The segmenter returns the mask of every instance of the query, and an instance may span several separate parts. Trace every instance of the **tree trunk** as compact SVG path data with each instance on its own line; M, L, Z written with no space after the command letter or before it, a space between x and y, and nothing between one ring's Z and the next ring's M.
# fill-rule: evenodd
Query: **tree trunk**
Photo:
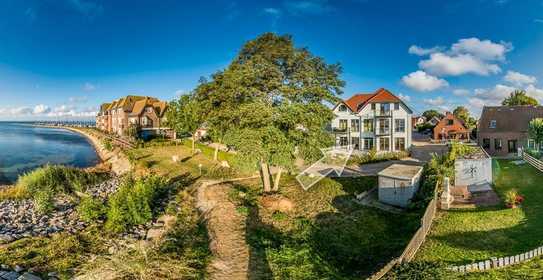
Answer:
M278 167L278 171L276 176L273 181L274 185L272 190L273 192L277 192L279 189L279 185L282 173L282 168Z
M195 153L195 136L193 133L192 138L192 155L196 154Z
M271 190L271 184L270 179L269 166L267 163L261 162L261 175L264 191L264 193L269 193Z
M218 156L219 148L220 140L219 143L215 143L215 148L213 160L216 161L218 161Z

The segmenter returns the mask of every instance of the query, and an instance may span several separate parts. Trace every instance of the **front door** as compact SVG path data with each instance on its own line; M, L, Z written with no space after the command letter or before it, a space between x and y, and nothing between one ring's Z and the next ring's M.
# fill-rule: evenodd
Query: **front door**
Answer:
M516 153L517 151L517 140L508 140L508 152L511 153Z

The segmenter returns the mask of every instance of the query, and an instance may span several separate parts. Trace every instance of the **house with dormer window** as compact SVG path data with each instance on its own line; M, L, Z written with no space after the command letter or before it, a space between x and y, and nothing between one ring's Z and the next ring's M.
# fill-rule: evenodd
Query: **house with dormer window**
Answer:
M536 118L543 118L543 106L485 106L482 111L481 116L478 122L478 128L477 132L478 144L482 146L491 156L507 156L513 154L517 154L519 148L523 148L540 150L543 147L537 147L534 140L530 139L528 130L530 121Z
M403 151L409 149L411 145L412 131L412 110L399 98L388 90L382 88L372 93L364 93L356 94L346 100L339 102L333 109L335 116L330 127L335 137L335 142L336 146L348 147L354 150L361 151L368 151L374 149L379 152L392 151Z

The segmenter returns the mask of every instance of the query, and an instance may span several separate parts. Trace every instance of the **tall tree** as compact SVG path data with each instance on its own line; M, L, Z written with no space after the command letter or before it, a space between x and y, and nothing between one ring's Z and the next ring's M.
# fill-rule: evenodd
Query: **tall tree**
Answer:
M428 121L434 117L443 118L443 114L442 114L436 110L433 109L425 111L422 115L426 118L427 122Z
M197 100L195 99L193 93L188 95L182 95L178 100L174 100L170 102L166 117L168 125L178 133L182 135L190 134L192 141L192 155L195 151L196 131L202 126L205 114Z
M213 75L211 81L202 84L197 88L198 99L207 106L208 114L207 122L212 133L236 149L240 164L247 166L259 166L265 191L277 190L282 172L293 168L295 159L299 156L306 159L314 159L321 156L319 148L332 143L332 137L323 130L333 117L333 113L324 103L334 103L338 101L338 95L342 93L344 83L339 77L341 70L340 64L326 64L322 58L314 56L305 48L295 48L291 36L281 36L271 33L266 33L246 43L231 64L224 70ZM277 176L273 182L273 190L271 186L270 165L277 169Z
M506 106L523 105L532 105L536 106L540 103L535 99L527 95L526 91L522 90L515 90L514 92L510 93L510 96L506 98L502 101L502 105Z
M540 147L543 142L543 119L541 118L537 118L530 121L529 126L529 137L535 141L537 146Z
M474 128L476 124L476 120L472 117L470 115L469 111L466 107L462 106L458 106L458 107L454 109L453 114L454 116L463 121L465 125L469 128Z

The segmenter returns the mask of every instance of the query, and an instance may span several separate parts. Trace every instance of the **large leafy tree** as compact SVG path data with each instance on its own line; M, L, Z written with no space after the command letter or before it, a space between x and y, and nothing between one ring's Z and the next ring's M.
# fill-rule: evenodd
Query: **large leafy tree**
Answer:
M537 118L532 120L529 124L529 135L536 143L539 148L543 142L543 119L541 118Z
M442 114L436 110L433 109L425 111L422 115L423 115L428 121L434 117L443 118L443 114Z
M259 166L262 176L262 183L266 192L271 191L270 165L277 169L277 176L274 181L273 190L277 190L282 172L293 168L296 157L314 159L321 156L319 148L332 144L332 138L324 129L334 116L326 102L336 103L345 83L339 77L341 70L340 64L326 64L321 57L314 56L305 48L295 48L291 36L281 36L271 33L266 33L246 43L237 56L227 68L213 75L211 80L201 83L196 91L198 100L204 105L208 113L207 122L210 133L214 138L235 148L240 165L249 166Z
M462 106L458 106L458 107L454 109L453 114L454 116L463 121L465 125L469 128L474 128L476 124L476 120L472 117L470 115L469 111L466 107Z
M192 140L192 152L194 155L196 136L196 132L203 124L205 117L205 113L193 94L189 94L187 95L183 95L178 99L170 102L166 117L167 120L167 124L179 134L184 135L190 135Z
M502 105L506 106L523 105L535 105L535 106L539 105L539 102L535 99L527 95L526 91L522 90L515 90L514 92L510 93L510 96L506 98L502 101Z

